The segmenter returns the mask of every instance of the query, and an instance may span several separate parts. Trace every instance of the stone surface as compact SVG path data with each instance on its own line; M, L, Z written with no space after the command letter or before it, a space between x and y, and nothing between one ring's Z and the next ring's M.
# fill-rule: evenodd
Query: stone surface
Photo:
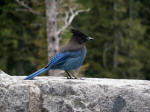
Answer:
M67 79L64 77L39 77L34 80L24 81L22 76L16 76L12 77L1 71L0 72L0 112L150 112L150 81L138 80L128 80L106 79L89 78L77 79Z

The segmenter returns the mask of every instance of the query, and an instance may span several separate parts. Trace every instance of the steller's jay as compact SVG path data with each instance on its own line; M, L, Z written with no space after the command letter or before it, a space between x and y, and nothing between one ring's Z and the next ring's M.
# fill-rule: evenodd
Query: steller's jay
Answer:
M75 75L68 73L72 70L79 68L82 64L85 58L87 52L85 43L86 43L87 40L91 40L94 38L89 37L83 33L78 30L74 29L71 29L72 34L73 33L72 37L66 45L51 59L47 66L31 74L25 78L24 79L24 80L28 80L32 79L37 76L51 69L59 69L64 70L67 74L68 76L66 77L72 79L72 75L74 78L78 78Z

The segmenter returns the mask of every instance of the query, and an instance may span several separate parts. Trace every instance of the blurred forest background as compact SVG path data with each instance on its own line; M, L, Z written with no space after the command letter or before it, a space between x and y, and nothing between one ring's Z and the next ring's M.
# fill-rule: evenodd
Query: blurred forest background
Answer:
M117 78L140 79L150 79L150 11L150 0L48 0L56 3L53 5L46 0L1 0L0 3L0 69L11 75L27 75L35 71L44 66L48 63L48 56L49 58L57 52L58 48L62 46L69 39L71 35L68 26L71 26L79 29L88 35L96 39L87 43L88 51L87 56L85 61L81 69L81 73L86 77L94 77ZM56 33L56 29L63 29L63 26L65 26L64 19L67 15L71 17L71 13L67 13L68 10L74 8L75 11L90 8L90 11L87 11L80 13L74 17L73 21L61 32L53 37L51 33ZM53 11L51 14L52 19L55 19L53 24L48 31L48 26L47 19L51 19L46 12L46 10ZM48 48L48 43L51 39L54 40L54 43L51 41L50 45L55 45ZM48 41L48 35L51 38ZM48 33L49 30L52 31ZM54 10L51 8L55 8ZM51 48L54 47L55 49Z

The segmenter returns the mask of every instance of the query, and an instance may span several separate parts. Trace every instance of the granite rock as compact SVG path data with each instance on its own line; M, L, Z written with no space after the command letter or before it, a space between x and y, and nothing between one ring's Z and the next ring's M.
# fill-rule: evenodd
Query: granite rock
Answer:
M150 81L142 80L108 79L89 78L75 79L67 79L64 77L38 77L33 80L23 80L24 76L10 76L4 72L0 71L0 112L150 112Z

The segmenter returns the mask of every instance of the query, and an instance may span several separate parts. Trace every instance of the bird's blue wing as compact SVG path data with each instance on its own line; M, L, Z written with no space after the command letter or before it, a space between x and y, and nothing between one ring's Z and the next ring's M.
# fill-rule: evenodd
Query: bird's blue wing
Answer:
M61 52L57 54L52 58L48 64L49 67L52 68L57 66L65 62L66 60L70 58L74 58L80 56L80 51L76 52L71 52L67 51L69 52Z

